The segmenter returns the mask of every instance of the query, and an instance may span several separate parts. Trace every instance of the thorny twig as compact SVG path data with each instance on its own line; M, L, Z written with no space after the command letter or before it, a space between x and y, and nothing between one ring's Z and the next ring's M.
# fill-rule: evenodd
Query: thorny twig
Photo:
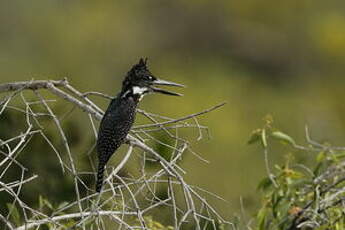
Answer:
M205 196L212 195L217 198L219 197L207 191L188 184L184 179L185 170L178 164L187 150L202 160L206 162L203 158L192 150L188 141L178 135L179 128L197 128L199 141L203 136L203 130L208 131L207 127L200 124L196 117L210 112L224 105L224 103L214 106L201 112L192 114L176 119L151 113L138 109L139 113L148 118L150 124L137 125L127 138L127 142L130 146L124 158L116 168L110 172L105 180L107 184L100 195L93 192L92 185L87 185L80 176L86 174L92 176L94 172L83 172L77 167L73 150L65 133L63 123L67 118L58 115L51 103L60 100L49 100L40 92L44 90L85 112L90 122L90 129L96 139L96 130L94 121L102 118L103 112L88 96L100 96L107 99L112 99L112 97L93 91L82 93L70 85L66 78L59 81L46 80L8 83L0 85L0 93L8 94L0 102L0 116L5 112L11 113L9 109L23 114L26 127L24 132L0 141L0 151L4 157L0 162L0 194L3 193L12 198L12 204L19 207L24 216L21 227L9 220L10 214L4 215L0 214L0 220L7 229L26 230L49 224L59 229L70 229L63 224L67 221L74 222L73 227L107 229L105 219L118 229L147 229L150 222L149 216L154 215L161 206L169 207L167 214L171 216L171 225L178 230L187 224L193 226L197 229L204 229L211 224L215 229L215 223L227 223L207 200ZM31 137L36 135L40 136L56 155L65 177L71 175L74 181L75 201L57 209L49 215L30 207L21 200L22 188L41 175L28 176L31 168L25 168L18 157L24 148L30 145ZM133 175L119 176L118 172L124 168L135 149L143 151L139 158L142 168ZM41 123L43 117L55 124L56 130L62 141L63 148L54 144ZM165 145L171 152L171 158L167 160L145 143L145 140ZM5 182L1 181L13 166L21 167L22 171L21 175L15 181ZM154 138L151 134L157 131L163 131L169 138L174 140L174 145L170 145ZM148 169L146 163L151 156L161 167L155 170ZM12 102L20 93L25 109ZM34 101L27 101L25 91L33 91ZM165 190L168 197L162 200L158 197L161 189ZM37 106L46 109L46 113L36 111ZM84 152L90 153L94 150L94 144ZM81 194L81 190L88 191L86 195Z

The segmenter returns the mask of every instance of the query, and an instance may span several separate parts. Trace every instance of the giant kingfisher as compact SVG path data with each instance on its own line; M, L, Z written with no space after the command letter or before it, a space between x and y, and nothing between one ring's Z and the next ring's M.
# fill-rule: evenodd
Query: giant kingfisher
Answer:
M175 96L181 96L181 94L154 87L157 85L184 87L183 85L168 81L158 79L150 72L147 66L147 59L140 58L139 63L133 66L127 74L122 84L122 89L116 98L112 99L101 121L98 133L97 148L99 162L98 167L96 187L96 192L100 192L102 188L105 166L114 153L125 141L126 137L130 130L134 122L135 118L137 105L144 95L151 93L158 93Z

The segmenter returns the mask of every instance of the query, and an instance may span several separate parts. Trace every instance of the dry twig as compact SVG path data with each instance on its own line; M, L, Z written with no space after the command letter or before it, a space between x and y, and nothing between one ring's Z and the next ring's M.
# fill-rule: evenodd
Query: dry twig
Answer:
M17 230L26 230L49 225L53 229L69 229L65 223L74 223L73 227L81 227L85 229L107 229L105 219L118 229L147 229L151 221L148 217L164 206L169 207L172 223L175 229L179 229L187 224L195 226L195 229L203 229L210 224L215 227L215 223L227 223L207 200L206 197L214 194L190 185L186 182L184 176L185 170L177 164L188 150L200 159L204 160L190 148L188 141L178 135L178 129L183 128L197 128L199 141L203 136L202 131L208 128L200 124L196 117L210 112L224 105L225 102L200 112L189 115L176 119L149 113L142 110L137 110L153 123L136 126L127 138L127 142L130 146L126 155L119 165L109 173L105 181L108 184L99 195L93 192L93 188L89 188L79 175L86 174L91 176L94 172L81 172L76 165L74 153L62 125L65 120L58 115L50 103L55 101L47 100L40 91L45 90L57 97L56 101L62 99L82 110L89 116L90 126L96 139L96 131L94 120L101 120L103 112L88 96L100 96L110 100L112 98L99 92L90 92L82 93L70 85L66 78L59 81L43 80L0 84L0 93L7 93L0 103L0 116L11 109L22 113L27 127L22 127L24 132L0 141L0 148L3 158L0 162L0 195L3 193L11 197L13 206L20 207L22 225L17 225L10 221L11 212L6 215L0 213L0 220L5 228ZM23 149L30 145L31 137L38 134L56 155L63 172L73 177L74 183L75 201L56 210L49 215L30 207L21 200L22 188L41 175L28 176L30 172L18 158ZM137 175L131 175L124 177L117 175L132 155L133 149L140 149L143 153L139 158L142 166ZM56 130L62 141L64 147L54 145L46 133L45 127L41 123L41 117L47 118L56 125ZM167 160L142 140L148 140L167 146L171 152L171 159ZM22 168L22 175L14 181L4 183L2 179L9 169L15 166ZM173 146L156 139L150 134L157 131L164 131L174 142ZM161 167L156 170L148 170L146 163L151 156ZM25 91L34 91L35 101L30 101L26 99ZM17 103L11 103L19 94L26 109L21 108ZM158 188L166 190L167 198L160 200ZM36 106L40 106L45 109L46 113L35 111ZM82 196L81 189L89 191L87 195ZM94 145L85 152L92 153ZM172 130L176 130L173 135Z

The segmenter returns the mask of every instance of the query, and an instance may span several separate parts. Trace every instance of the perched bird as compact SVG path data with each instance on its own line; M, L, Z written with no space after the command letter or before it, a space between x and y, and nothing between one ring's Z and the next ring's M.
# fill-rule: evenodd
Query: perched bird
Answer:
M141 58L138 64L134 65L127 74L122 84L122 89L115 99L112 99L101 121L98 133L97 148L99 162L98 167L96 187L96 192L100 192L102 188L105 166L113 154L123 143L133 124L135 119L137 105L144 95L151 93L158 93L176 96L182 96L180 94L155 87L155 85L161 85L183 87L183 85L158 79L150 72L147 66L147 59L143 59Z

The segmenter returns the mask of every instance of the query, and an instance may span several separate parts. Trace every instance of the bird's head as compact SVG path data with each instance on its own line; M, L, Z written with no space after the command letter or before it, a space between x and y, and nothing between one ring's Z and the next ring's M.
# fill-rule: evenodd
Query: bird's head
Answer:
M139 99L146 94L153 93L158 93L175 96L182 96L182 94L177 93L169 91L156 87L157 86L162 85L167 86L184 87L184 85L179 84L172 82L159 79L152 74L149 70L147 66L147 59L141 58L138 63L133 66L127 74L123 82L122 93L123 97L129 94L139 96Z

